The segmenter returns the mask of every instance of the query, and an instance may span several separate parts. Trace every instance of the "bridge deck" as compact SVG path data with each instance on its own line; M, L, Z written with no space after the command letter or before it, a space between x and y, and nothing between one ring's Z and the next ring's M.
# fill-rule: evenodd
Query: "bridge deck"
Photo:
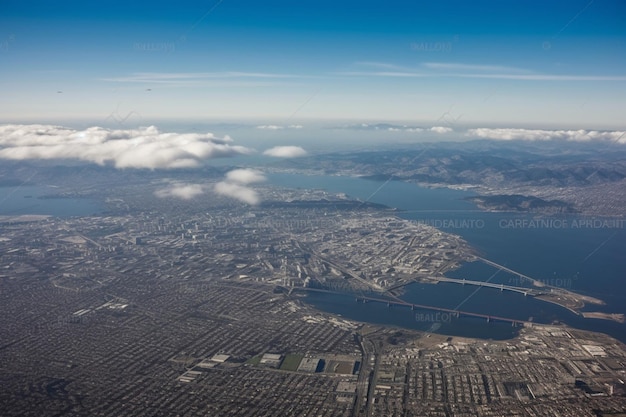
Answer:
M462 279L458 279L443 277L430 277L428 278L440 282L446 282L459 284L464 285L472 285L493 288L499 289L502 291L509 291L521 293L521 294L534 296L543 294L545 292L534 289L529 288L512 286L503 284L492 283L483 281L478 281Z
M357 302L376 302L385 303L390 307L395 305L399 306L422 309L445 312L453 314L458 317L462 316L471 317L477 317L486 319L488 321L492 321L492 320L512 323L514 325L529 325L533 322L528 321L478 313L463 311L458 310L412 303L401 301L395 301L386 299L364 296L360 296L355 298Z

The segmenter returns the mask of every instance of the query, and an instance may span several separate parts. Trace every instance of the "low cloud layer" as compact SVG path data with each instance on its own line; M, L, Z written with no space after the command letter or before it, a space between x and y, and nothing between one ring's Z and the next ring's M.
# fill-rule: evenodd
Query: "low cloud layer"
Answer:
M253 169L237 169L227 172L225 180L217 183L214 187L214 191L221 195L232 198L247 204L254 205L260 204L261 198L255 190L248 186L250 184L263 182L267 179L261 172Z
M277 146L267 150L262 153L265 155L274 157L285 158L290 158L306 156L307 152L301 147L297 146Z
M155 193L156 196L160 198L177 198L185 200L190 200L199 195L203 194L205 190L203 186L199 184L194 184L174 183L166 188L158 190Z
M226 175L226 181L242 184L249 184L262 182L266 181L266 178L261 171L256 170L252 169L234 169L236 170L229 171Z
M453 131L453 129L449 127L438 126L434 126L429 129L429 131L442 134L449 133Z
M416 126L400 125L385 123L370 124L364 123L359 124L354 124L341 127L340 129L351 130L381 131L396 132L433 132L442 134L451 132L454 130L450 127L438 126L434 126L429 128Z
M224 196L232 198L251 205L256 205L260 203L260 198L257 192L251 188L234 183L224 181L216 184L214 188L215 192Z
M246 147L233 145L230 137L218 138L211 133L202 134L194 133L181 134L161 132L153 126L136 129L124 129L114 130L97 127L91 127L84 130L78 130L52 125L1 125L0 130L0 159L23 160L37 160L72 159L123 168L171 169L176 168L191 168L201 166L203 161L215 158L249 154L254 151Z
M258 129L267 130L273 130L292 129L301 129L304 127L301 125L290 125L286 126L280 125L260 125L255 127Z
M427 78L431 77L462 78L532 81L604 82L611 81L626 81L626 76L622 75L572 74L558 74L538 73L529 69L496 65L478 65L466 63L434 62L427 62L415 67L400 66L392 63L376 62L356 62L356 66L360 69L356 71L344 71L337 74L347 76L409 78ZM361 67L367 67L364 72Z
M626 144L626 131L604 131L582 130L538 130L526 129L504 128L480 128L476 129L468 129L467 136L489 139L500 140L522 140L537 141L560 140L580 142L601 141Z

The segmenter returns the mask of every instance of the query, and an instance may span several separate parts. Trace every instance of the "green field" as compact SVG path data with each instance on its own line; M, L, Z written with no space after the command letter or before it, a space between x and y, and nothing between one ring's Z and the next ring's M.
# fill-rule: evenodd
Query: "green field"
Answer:
M260 354L253 357L246 361L247 364L255 365L259 365L260 361L262 357L262 354Z
M296 371L304 355L296 354L287 354L281 365L280 369L282 370L291 371Z

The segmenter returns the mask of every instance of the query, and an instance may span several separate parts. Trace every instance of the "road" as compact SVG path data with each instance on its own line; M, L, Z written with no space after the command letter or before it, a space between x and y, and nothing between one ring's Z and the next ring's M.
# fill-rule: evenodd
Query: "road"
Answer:
M353 412L353 416L364 416L371 417L373 414L373 403L380 361L380 355L383 349L377 342L359 333L359 339L363 353L363 357L358 379L355 406Z

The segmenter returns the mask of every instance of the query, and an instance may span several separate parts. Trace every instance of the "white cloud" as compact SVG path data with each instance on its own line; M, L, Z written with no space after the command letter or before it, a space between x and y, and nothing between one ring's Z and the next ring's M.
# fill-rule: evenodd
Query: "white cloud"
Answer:
M410 132L415 132L424 130L422 129L404 128L393 127L389 127L388 126L387 131L392 132L404 132L402 131Z
M414 78L417 77L428 77L435 76L425 73L421 73L409 71L370 71L372 72L364 71L344 71L342 72L336 72L337 75L347 76L384 77Z
M203 161L215 158L249 154L254 152L248 148L231 144L232 140L227 136L219 139L211 133L202 134L194 133L181 134L160 132L153 126L131 130L127 129L112 130L99 127L91 127L81 131L63 127L50 125L0 125L0 159L24 160L35 159L73 159L91 162L101 165L111 165L117 168L142 168L155 169L190 168L200 166Z
M226 181L222 181L217 183L214 188L215 192L222 195L232 198L251 205L257 205L260 201L260 197L256 191L246 186L231 182Z
M123 76L102 78L99 80L108 82L146 84L157 85L161 87L169 87L224 86L264 86L291 85L296 81L303 78L312 78L312 76L305 76L293 74L232 71L223 71L221 72L187 72L173 73L151 72L138 72Z
M255 127L258 129L269 130L295 129L301 129L304 127L301 125L290 125L286 126L278 125L260 125Z
M501 140L524 140L537 141L560 140L584 142L593 141L603 141L626 144L626 131L561 130L541 130L510 128L478 128L476 129L469 129L466 134L468 136L490 139Z
M298 75L274 73L261 73L234 71L226 71L222 72L208 72L186 73L171 73L143 72L135 73L129 76L109 78L103 78L102 81L123 82L158 83L163 83L175 81L189 80L212 79L243 78L277 79L286 78L302 78Z
M530 71L520 68L511 67L495 65L481 65L458 63L451 63L431 62L423 63L422 66L430 69L443 70L473 71L484 72L504 71L505 72L522 72L526 73Z
M415 126L399 125L384 123L370 124L363 123L359 124L350 125L339 127L339 129L359 130L376 131L401 132L417 133L424 132L433 132L441 134L453 132L453 128L442 126L435 126L428 128Z
M277 146L267 150L263 152L264 155L276 157L285 158L301 157L307 155L307 153L302 147L296 146Z
M437 126L433 126L435 127L431 127L429 130L433 132L443 134L448 133L453 131L453 129L449 127Z
M257 183L266 181L266 177L260 171L252 169L235 169L227 173L225 180L217 183L214 187L214 191L219 194L232 198L251 205L259 204L261 200L257 192L253 189L247 186L249 184Z
M179 198L185 200L189 200L195 197L204 193L204 187L199 184L191 184L175 183L170 186L166 188L158 190L155 193L156 196L160 198Z
M402 70L406 69L406 67L402 67L395 64L383 62L367 61L360 61L355 63L357 65L383 69L396 70Z
M626 76L618 75L579 75L557 74L520 74L514 73L510 74L500 73L432 73L418 72L396 71L374 71L370 72L362 71L348 71L335 73L344 76L382 77L399 78L471 78L534 81L597 81L601 82L606 81L626 81Z
M420 78L424 77L435 78L466 78L531 81L580 81L585 82L626 81L626 76L622 74L615 75L581 74L553 74L539 73L528 69L498 65L481 65L462 63L426 62L415 68L403 67L388 63L366 62L357 62L356 67L370 67L371 71L361 71L363 70L338 72L337 75L349 76L411 78Z
M298 78L302 77L298 75L279 73L244 72L242 71L224 71L222 72L207 72L185 73L170 73L146 72L134 73L130 78L133 80L146 80L144 79L155 80L182 79L205 78ZM125 81L125 78L120 79Z
M626 81L626 76L616 75L579 75L557 74L447 74L446 76L452 77L467 78L501 79L533 81Z
M226 175L227 181L242 184L249 184L262 182L266 181L266 178L261 171L256 170L252 169L234 169L236 170L229 171Z

